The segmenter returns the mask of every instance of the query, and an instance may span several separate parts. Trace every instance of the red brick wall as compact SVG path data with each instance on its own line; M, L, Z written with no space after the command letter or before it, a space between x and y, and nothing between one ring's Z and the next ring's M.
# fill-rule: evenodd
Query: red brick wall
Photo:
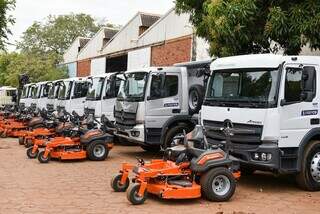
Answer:
M82 77L89 76L91 72L90 70L91 68L91 60L85 60L81 61L78 61L77 64L77 77Z
M153 46L151 49L151 65L154 66L170 66L176 63L178 63L190 61L191 57L192 39L191 37L184 37L186 38L182 38L169 41L166 41L165 44L157 46Z

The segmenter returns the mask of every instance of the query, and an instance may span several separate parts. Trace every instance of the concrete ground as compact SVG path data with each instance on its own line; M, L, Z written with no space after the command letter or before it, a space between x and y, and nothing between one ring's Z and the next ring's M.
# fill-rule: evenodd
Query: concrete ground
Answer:
M145 204L140 206L131 206L127 200L125 193L116 193L112 191L109 183L112 176L118 172L121 163L125 161L134 162L136 156L149 159L157 156L153 154L148 154L138 147L116 146L111 152L108 159L103 162L80 161L74 162L64 162L52 161L48 164L41 164L36 160L27 159L24 147L18 145L17 139L0 139L0 213L8 214L19 213L102 213L137 213L141 214L148 213L176 214L181 213L215 213L219 214L226 213L240 214L249 213L320 213L320 192L305 192L297 189L292 177L276 177L272 175L259 173L249 176L242 176L240 180L235 194L231 201L224 203L213 203L202 199L194 200L184 200L170 201L162 200L156 197L149 197Z

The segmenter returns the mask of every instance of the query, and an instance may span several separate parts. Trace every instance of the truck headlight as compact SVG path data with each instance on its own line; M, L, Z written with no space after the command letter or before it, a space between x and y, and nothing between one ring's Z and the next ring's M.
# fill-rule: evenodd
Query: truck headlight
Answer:
M134 137L139 137L140 135L140 131L131 131L131 135Z

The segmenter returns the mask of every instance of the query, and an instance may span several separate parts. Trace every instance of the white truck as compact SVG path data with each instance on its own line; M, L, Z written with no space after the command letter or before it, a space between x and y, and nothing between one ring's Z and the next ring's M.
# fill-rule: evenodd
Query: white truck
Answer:
M174 138L182 134L183 130L190 131L194 128L195 123L197 123L196 115L201 107L205 89L204 86L206 79L207 73L210 74L210 65L211 61L197 62L182 64L172 67L154 67L124 72L125 80L121 86L119 92L115 105L114 113L117 129L115 134L119 139L139 144L144 150L151 151L156 151L163 147L171 146L174 142Z
M244 171L265 170L283 174L294 174L300 187L311 191L320 190L320 81L320 57L308 56L286 56L266 54L259 55L247 55L221 58L214 61L211 66L212 74L209 81L205 98L201 111L201 123L205 128L208 140L212 143L222 143L225 139L223 133L211 127L223 126L225 121L231 121L234 127L248 131L244 133L231 135L232 147L232 155L240 159Z
M90 77L88 77L89 86L88 93L86 97L85 108L85 112L93 115L100 121L101 116L104 115L112 122L115 121L113 112L116 99L119 89L121 82L125 79L121 73L108 73L104 74Z
M55 80L57 81L53 81L50 85L48 93L48 97L46 105L46 109L50 112L52 112L56 110L57 109L58 101L58 97L59 93L60 85L61 84L63 80Z
M31 96L31 91L32 85L35 85L31 83L29 84L24 85L21 96L20 100L19 105L24 108L24 107L26 108L31 106L31 102L32 98L31 99L32 94Z
M17 89L12 87L6 86L2 86L4 87L0 87L0 106L3 107L7 105L9 105L11 106L16 104L17 94Z
M71 113L72 111L76 111L79 115L83 115L84 113L84 107L87 93L89 86L89 82L88 84L87 78L68 78L70 79L65 79L60 82L59 85L59 89L57 105L57 110L65 109L67 112Z

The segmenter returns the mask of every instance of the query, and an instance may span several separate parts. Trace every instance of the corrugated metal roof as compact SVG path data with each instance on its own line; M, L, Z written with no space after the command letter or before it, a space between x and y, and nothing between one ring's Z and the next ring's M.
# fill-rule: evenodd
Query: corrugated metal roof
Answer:
M152 25L161 18L159 17L161 16L153 15L145 14L141 13L140 16L141 14L141 18L142 26L150 27Z
M110 39L118 32L118 30L107 28L104 29L105 37L105 38Z
M80 49L81 49L91 40L89 38L79 38Z

